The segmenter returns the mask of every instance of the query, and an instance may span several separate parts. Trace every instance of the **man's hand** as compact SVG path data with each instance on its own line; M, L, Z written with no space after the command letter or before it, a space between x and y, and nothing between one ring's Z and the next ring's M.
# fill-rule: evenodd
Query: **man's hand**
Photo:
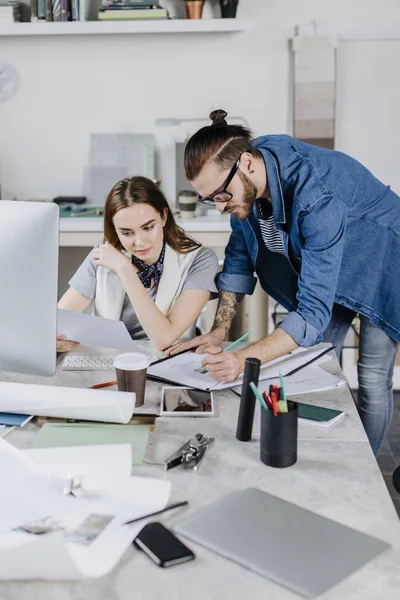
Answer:
M231 382L237 379L244 368L244 365L238 354L231 352L221 352L218 354L210 354L202 361L202 365L206 368L210 376L218 382Z
M125 255L107 242L97 248L92 252L92 256L94 263L98 266L102 266L118 274L125 268L131 267L131 263Z
M58 335L57 338L56 347L56 351L59 352L68 352L74 349L78 346L79 346L79 342L71 341L72 340L67 340L65 335Z
M215 329L209 333L196 337L191 340L183 342L178 342L165 350L166 355L171 356L190 349L196 349L196 353L201 354L207 353L212 354L220 353L222 349L222 343L225 337L225 330L219 329Z

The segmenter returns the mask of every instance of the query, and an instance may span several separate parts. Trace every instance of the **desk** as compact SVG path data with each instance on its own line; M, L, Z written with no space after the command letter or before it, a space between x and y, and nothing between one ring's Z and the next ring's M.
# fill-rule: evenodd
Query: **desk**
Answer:
M146 457L149 462L160 463L191 435L199 431L217 438L198 474L177 468L165 474L160 465L133 467L133 474L171 479L172 485L172 500L189 499L189 507L173 515L165 515L161 520L169 527L186 515L232 491L254 486L389 542L394 548L371 563L323 596L324 600L398 600L400 585L400 523L347 388L343 386L323 393L307 395L307 400L346 410L346 418L328 430L299 423L298 462L292 467L280 470L267 467L259 461L259 412L257 408L253 442L239 443L235 437L239 398L228 390L215 393L217 414L214 418L162 418L157 421L155 431L150 434ZM194 562L164 570L158 568L142 553L130 548L111 575L99 581L78 583L24 582L0 583L0 600L92 600L154 600L158 598L165 600L243 600L298 600L299 596L189 541L198 558ZM54 378L28 377L0 373L2 380L44 383L51 385L86 386L107 379L107 374L59 371ZM23 430L12 432L6 439L21 448L32 445L37 426L29 423ZM148 400L154 403L160 396L160 384L149 381L146 392ZM322 366L333 374L340 375L340 368L332 352L332 360ZM140 342L143 349L148 348L147 342Z
M177 224L204 245L209 247L224 248L228 241L231 230L228 215L218 215L213 216L199 217L199 216L192 219L181 219L177 218ZM92 247L101 239L103 231L103 217L70 217L60 219L60 247Z

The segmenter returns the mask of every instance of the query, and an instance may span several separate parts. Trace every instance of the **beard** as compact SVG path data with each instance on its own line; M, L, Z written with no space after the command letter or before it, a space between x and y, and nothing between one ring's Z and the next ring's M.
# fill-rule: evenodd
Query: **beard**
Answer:
M257 189L248 176L244 174L239 170L238 174L243 186L243 195L241 200L240 205L234 207L234 208L230 213L240 220L246 220L249 216L252 210L255 201L257 197Z

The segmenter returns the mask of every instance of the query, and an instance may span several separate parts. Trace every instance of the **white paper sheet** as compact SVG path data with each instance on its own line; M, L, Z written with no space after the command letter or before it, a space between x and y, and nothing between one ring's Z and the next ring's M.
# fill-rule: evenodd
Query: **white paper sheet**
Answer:
M165 507L170 495L170 482L145 478L132 477L120 479L95 480L97 478L85 478L84 485L86 496L92 497L93 501L82 510L75 513L63 522L73 528L79 525L87 515L95 513L118 515L89 547L73 543L65 543L62 532L37 536L16 533L0 536L0 580L27 580L31 579L66 580L74 580L104 576L114 568L120 558L144 525L145 521L127 526L121 525L124 521L138 517L149 512L159 510Z
M296 395L305 393L322 391L338 387L345 384L345 380L337 378L318 367L308 366L291 376L285 378L284 382L286 395ZM280 385L279 378L260 381L258 387L261 392L269 389L269 385ZM234 387L235 392L241 394L242 386Z
M6 531L24 524L53 515L59 515L76 508L75 497L63 497L64 482L50 474L47 470L4 440L0 439L0 477L1 487L0 532Z
M24 450L23 454L48 469L52 474L65 479L69 477L82 476L88 475L102 477L129 477L132 469L132 450L130 444L113 444L108 445L80 446Z
M207 373L203 374L195 371L201 367L201 363L206 355L200 355L190 352L177 356L153 366L149 367L147 373L154 376L158 377L176 384L206 390L217 390L236 386L241 384L243 380L243 376L239 377L236 381L229 383L218 383ZM315 348L299 348L291 353L264 364L261 367L259 381L278 377L281 373L284 377L293 370L307 363L325 350L327 346L319 346ZM322 361L328 360L325 355L313 363L315 365Z
M32 415L120 423L128 423L132 415L135 403L135 393L54 386L15 383L11 382L0 382L0 412L7 412Z
M122 321L93 316L88 314L69 311L58 309L58 319L57 332L66 336L68 340L76 341L88 346L98 346L120 350L122 352L135 351L135 345L125 325Z

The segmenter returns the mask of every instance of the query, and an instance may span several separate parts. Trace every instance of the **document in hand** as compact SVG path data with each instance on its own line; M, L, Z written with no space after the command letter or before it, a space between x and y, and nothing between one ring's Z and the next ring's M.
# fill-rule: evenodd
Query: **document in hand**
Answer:
M65 335L68 340L79 342L88 346L97 346L111 348L125 352L134 351L135 345L125 325L122 321L93 316L88 314L69 311L58 309L58 320L57 331L59 335Z
M71 419L78 419L94 421L103 421L117 423L128 423L133 413L135 402L135 394L126 392L110 391L66 387L17 383L11 382L0 382L0 412L23 414Z
M203 374L195 371L200 368L202 361L206 355L200 355L191 352L187 352L150 366L147 371L147 375L176 384L204 390L216 390L241 385L244 377L240 376L236 381L228 383L218 383L207 373ZM311 348L299 348L292 352L267 363L261 365L259 380L274 379L280 375L287 376L294 371L300 370L312 361L317 364L319 360L324 360L322 356L330 346L325 345Z

